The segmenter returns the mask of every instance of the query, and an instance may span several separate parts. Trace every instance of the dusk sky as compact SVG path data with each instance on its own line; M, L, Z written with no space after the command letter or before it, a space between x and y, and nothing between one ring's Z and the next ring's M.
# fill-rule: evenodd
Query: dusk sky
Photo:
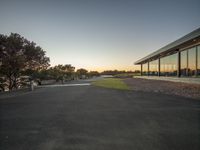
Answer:
M18 33L28 39L35 42L45 50L50 58L52 66L59 64L71 64L77 68L85 68L89 70L96 70L100 71L107 69L131 70L136 69L133 63L137 60L175 40L192 31L200 27L200 0L194 0L121 0L37 0L0 0L0 34L5 34L9 35L11 32Z

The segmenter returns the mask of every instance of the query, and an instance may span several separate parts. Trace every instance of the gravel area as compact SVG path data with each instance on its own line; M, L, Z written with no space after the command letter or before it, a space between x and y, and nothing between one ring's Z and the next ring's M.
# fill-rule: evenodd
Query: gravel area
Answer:
M124 82L129 85L132 90L137 91L155 92L158 92L173 95L178 95L180 96L192 98L200 100L200 85L196 84L183 83L179 82L174 82L157 80L153 80L134 78L126 78L128 79L124 79Z

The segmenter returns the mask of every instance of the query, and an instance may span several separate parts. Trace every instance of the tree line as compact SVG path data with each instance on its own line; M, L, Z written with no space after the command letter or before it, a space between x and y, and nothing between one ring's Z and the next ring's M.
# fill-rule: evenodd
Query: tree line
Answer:
M53 80L60 81L71 80L77 78L81 78L84 76L86 77L97 76L100 74L95 71L88 72L87 70L82 68L78 69L75 73L75 67L70 64L66 64L64 65L60 64L50 68L50 58L46 56L46 52L39 46L35 43L26 39L20 35L16 33L11 33L9 36L0 34L0 91L17 89L21 87L26 86L30 82L26 81L36 80L40 85L42 80L55 79Z
M109 75L113 75L123 73L129 73L125 71L111 70L104 71L100 73L96 71L89 71L83 68L79 69L75 71L75 67L70 64L60 64L53 67L50 66L50 58L46 56L46 52L39 46L34 42L30 41L27 39L16 33L11 33L9 36L0 34L0 91L11 90L20 88L29 85L33 80L39 84L44 80L50 80L52 79L58 82L58 81L65 82L65 81L92 77L106 74Z

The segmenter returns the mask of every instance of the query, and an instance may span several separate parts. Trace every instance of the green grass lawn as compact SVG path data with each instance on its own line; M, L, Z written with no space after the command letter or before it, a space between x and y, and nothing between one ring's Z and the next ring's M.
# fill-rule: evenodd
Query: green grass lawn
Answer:
M125 84L122 79L116 78L106 78L104 79L95 81L92 83L93 85L102 87L115 89L126 90L130 90L130 87L129 89L128 85Z

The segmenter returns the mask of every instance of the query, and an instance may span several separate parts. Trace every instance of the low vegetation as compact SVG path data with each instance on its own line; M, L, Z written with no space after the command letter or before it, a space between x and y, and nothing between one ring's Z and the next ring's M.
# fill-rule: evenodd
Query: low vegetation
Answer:
M124 90L128 90L130 89L127 84L124 83L122 79L116 78L103 78L105 79L95 81L94 83L93 81L93 85L107 88L117 89Z
M123 73L114 75L114 77L121 78L131 78L135 76L140 76L140 72L133 72L131 73Z

